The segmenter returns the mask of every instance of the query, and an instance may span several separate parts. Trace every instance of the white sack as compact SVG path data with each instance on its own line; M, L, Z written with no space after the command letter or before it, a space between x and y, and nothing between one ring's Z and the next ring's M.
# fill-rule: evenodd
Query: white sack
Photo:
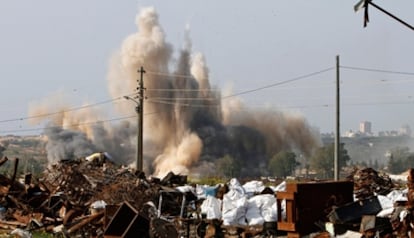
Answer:
M265 188L265 187L262 181L258 181L255 180L247 182L242 186L245 191L248 195L250 197L254 195L255 194L262 192Z
M249 199L247 208L246 217L249 225L261 225L265 222L272 222L277 221L277 212L276 199L274 195L270 194L260 194L262 195L257 195Z
M223 200L222 215L223 225L246 225L245 219L245 215L247 206L247 198L245 192L243 188L237 180L238 179L232 178L229 183L229 192L223 195Z
M222 201L212 196L207 196L206 200L204 200L201 206L201 213L206 214L206 218L209 219L221 219L221 211Z

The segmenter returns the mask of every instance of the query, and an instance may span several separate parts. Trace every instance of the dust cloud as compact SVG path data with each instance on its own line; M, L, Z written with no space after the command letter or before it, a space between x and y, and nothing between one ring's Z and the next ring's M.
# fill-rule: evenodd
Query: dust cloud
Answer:
M319 138L301 115L278 111L249 110L237 97L222 97L220 90L211 85L207 61L202 53L193 51L188 28L184 42L184 47L179 50L177 58L173 57L174 50L172 45L168 43L157 13L152 6L140 10L136 18L137 31L126 38L110 60L107 81L108 91L113 99L127 95L137 99L137 82L139 78L138 69L144 67L145 71L144 78L145 93L144 102L144 169L146 173L162 176L171 171L182 174L201 173L213 173L217 169L214 162L224 156L229 155L238 160L243 161L243 165L256 167L261 164L266 164L269 158L281 150L296 150L308 156L319 142ZM30 115L46 115L42 117L35 117L37 123L48 119L49 125L44 132L48 139L47 149L49 162L85 156L97 151L105 151L112 155L119 163L134 165L137 123L135 118L109 123L99 122L104 114L91 107L86 107L79 110L68 110L70 106L63 104L56 104L56 100L46 100L30 106ZM133 111L133 103L113 103L116 112L121 116L129 116ZM252 175L260 173L258 169L244 169L244 175ZM52 116L47 113L60 111Z

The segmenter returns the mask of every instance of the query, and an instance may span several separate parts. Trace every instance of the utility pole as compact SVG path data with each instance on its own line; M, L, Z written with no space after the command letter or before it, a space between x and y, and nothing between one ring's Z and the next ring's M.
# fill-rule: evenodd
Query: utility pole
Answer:
M336 120L336 124L335 142L334 167L334 180L338 182L339 176L339 162L341 154L340 149L340 76L339 72L340 74L340 72L339 55L336 56Z
M143 108L144 102L143 104L144 94L143 75L145 72L142 66L141 67L138 71L140 74L140 79L136 81L138 81L138 85L137 90L138 94L137 96L133 98L129 96L124 96L125 99L130 100L136 103L135 112L136 110L137 116L137 128L136 161L136 170L139 171L143 171Z
M138 101L136 109L137 115L137 147L136 170L139 171L143 171L143 112L144 102L143 104L144 96L144 90L143 75L145 72L144 68L141 65L141 67L138 71L139 74L140 72L140 80L138 81L138 85L137 89L138 93Z

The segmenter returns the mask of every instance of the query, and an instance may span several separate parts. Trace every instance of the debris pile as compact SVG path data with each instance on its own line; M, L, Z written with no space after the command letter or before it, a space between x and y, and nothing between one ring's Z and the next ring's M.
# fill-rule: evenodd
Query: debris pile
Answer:
M381 195L385 195L392 191L394 185L391 179L387 174L378 172L371 168L366 168L362 169L356 169L347 177L354 182L354 194L357 199L364 199L369 198L377 194Z
M93 159L88 158L73 160L64 160L48 167L39 178L35 178L30 174L26 174L24 178L18 181L17 174L18 159L15 160L15 170L11 178L0 174L0 228L10 233L44 231L67 237L73 237L79 235L95 237L126 237L130 234L140 234L140 237L218 237L227 234L250 236L264 234L275 234L276 228L275 194L273 190L264 186L243 188L236 179L232 179L229 184L218 185L209 187L197 185L188 185L186 176L169 173L163 178L148 178L141 172L135 172L126 167L119 166L97 154ZM222 211L222 206L227 207Z
M123 203L127 202L132 208L139 212L150 202L154 204L158 203L160 192L164 186L182 185L187 182L185 176L170 174L163 180L156 179L148 180L143 173L134 173L127 168L118 166L108 161L91 161L79 159L62 161L49 167L40 178L35 179L28 173L22 182L16 181L16 169L11 179L0 174L0 228L10 230L20 228L28 230L43 230L49 232L59 232L69 236L77 234L102 235L105 231L105 226L109 219ZM182 204L172 200L165 200L163 212L178 214ZM111 215L106 208L107 204L115 206ZM148 211L141 211L149 219ZM17 168L19 159L15 159L15 168ZM182 184L174 184L178 181Z
M407 196L410 192L410 178L408 177L407 189L401 190L394 184L389 175L384 173L378 172L371 168L366 168L362 169L356 169L347 177L354 182L354 201L339 207L335 207L328 216L330 222L326 223L326 228L330 233L340 237L363 237L367 238L382 237L409 237L410 227L410 200Z
M8 176L0 174L0 229L10 234L30 234L34 231L45 231L64 237L88 236L93 237L130 237L137 234L144 238L148 237L274 237L280 233L287 233L289 237L300 237L311 232L319 232L317 237L350 237L352 233L358 237L408 237L413 232L412 225L414 214L414 169L409 170L407 190L395 189L394 184L389 177L370 168L355 170L348 178L352 181L310 182L283 182L276 187L267 187L260 181L250 181L242 185L234 178L227 183L213 186L199 185L188 185L187 177L170 172L163 178L147 178L144 173L114 164L102 154L94 154L94 156L75 160L64 160L47 168L39 178L27 173L23 178L17 178L18 159L15 160L13 174ZM0 161L0 166L9 160L3 157Z

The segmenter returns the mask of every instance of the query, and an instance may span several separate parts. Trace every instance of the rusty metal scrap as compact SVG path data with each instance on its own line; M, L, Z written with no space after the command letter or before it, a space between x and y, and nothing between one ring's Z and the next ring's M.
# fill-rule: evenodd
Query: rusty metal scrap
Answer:
M17 228L32 229L42 229L48 231L57 230L66 236L71 236L77 234L103 235L105 224L109 224L107 213L102 211L93 214L90 207L93 202L101 200L108 204L119 205L126 202L138 211L149 201L157 203L159 196L159 192L162 188L161 184L148 181L142 173L135 173L125 168L117 166L109 162L99 164L79 159L80 160L66 160L48 167L44 174L36 180L30 175L25 176L24 183L18 183L16 175L18 162L16 161L12 179L0 174L0 216L0 228L12 230ZM163 184L175 184L182 181L182 177L170 174L171 181L164 179ZM2 213L1 209L6 209Z

